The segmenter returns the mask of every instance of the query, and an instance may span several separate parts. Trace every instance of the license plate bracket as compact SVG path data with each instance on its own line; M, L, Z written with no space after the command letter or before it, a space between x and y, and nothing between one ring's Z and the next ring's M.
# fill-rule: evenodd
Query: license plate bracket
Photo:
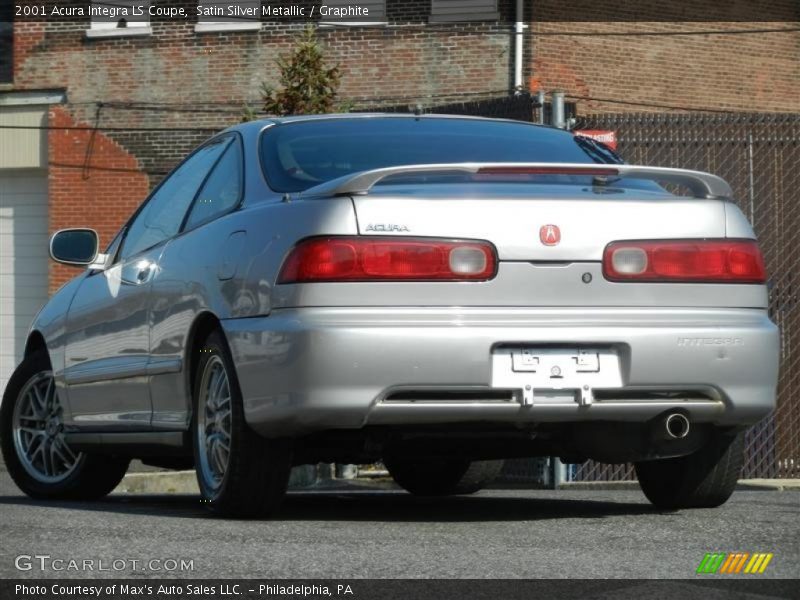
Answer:
M581 405L590 405L594 400L593 389L598 388L617 388L622 386L619 355L615 348L583 347L547 347L521 346L517 347L499 347L492 352L492 387L521 389L523 405L562 403L576 400Z

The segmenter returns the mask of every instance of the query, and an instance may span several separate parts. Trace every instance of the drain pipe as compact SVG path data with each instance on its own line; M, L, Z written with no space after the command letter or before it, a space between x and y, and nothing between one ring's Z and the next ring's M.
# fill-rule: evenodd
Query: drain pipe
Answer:
M516 0L515 44L514 67L514 90L515 94L520 94L523 90L523 50L524 30L527 27L524 22L524 0Z
M561 129L565 129L567 125L565 115L565 95L563 91L553 91L551 94L551 125Z
M544 125L545 123L545 110L546 96L544 90L537 91L537 103L539 107L539 116L538 123Z

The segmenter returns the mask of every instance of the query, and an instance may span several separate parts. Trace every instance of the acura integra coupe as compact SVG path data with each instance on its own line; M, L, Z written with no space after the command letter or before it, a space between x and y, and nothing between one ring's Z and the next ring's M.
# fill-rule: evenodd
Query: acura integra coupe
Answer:
M765 266L751 227L732 200L729 184L709 173L626 164L604 145L565 131L517 122L458 117L399 115L335 115L261 120L231 127L200 146L157 186L101 254L91 229L60 230L50 239L53 260L86 268L48 301L31 327L23 360L3 393L1 439L8 471L22 490L34 498L98 498L116 487L133 457L161 467L195 468L204 504L219 515L263 516L276 510L294 464L383 462L398 484L415 495L474 493L493 479L505 458L555 455L566 461L633 462L644 494L659 508L711 507L724 503L733 491L743 460L743 431L774 409L779 333L768 317Z

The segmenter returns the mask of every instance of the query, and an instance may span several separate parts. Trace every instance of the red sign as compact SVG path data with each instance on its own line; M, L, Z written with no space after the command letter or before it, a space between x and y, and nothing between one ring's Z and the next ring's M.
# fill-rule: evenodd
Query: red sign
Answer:
M603 130L577 130L573 132L576 135L587 137L604 144L613 150L616 150L617 146L617 139L615 131Z

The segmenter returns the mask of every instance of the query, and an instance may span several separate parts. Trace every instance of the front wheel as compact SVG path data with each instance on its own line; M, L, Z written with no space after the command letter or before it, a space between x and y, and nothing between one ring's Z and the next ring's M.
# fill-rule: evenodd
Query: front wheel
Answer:
M719 432L713 436L703 448L685 457L656 460L636 463L635 467L641 488L646 496L656 507L664 509L700 508L710 508L719 506L726 502L734 491L744 460L744 434L727 434Z
M64 435L64 412L47 353L40 351L26 357L13 374L6 387L0 412L0 441L7 470L18 487L28 496L39 499L82 500L96 499L104 496L114 489L125 475L129 462L127 458L84 454L71 448Z
M242 398L231 357L225 340L219 330L209 335L201 347L193 389L193 439L195 463L198 482L204 504L214 513L223 516L246 518L266 516L275 511L286 493L291 467L291 454L288 442L281 440L268 440L255 433L245 422Z
M387 457L384 461L385 466L397 484L414 495L427 496L441 496L476 493L496 478L502 468L503 461L473 461L458 459L407 459Z

